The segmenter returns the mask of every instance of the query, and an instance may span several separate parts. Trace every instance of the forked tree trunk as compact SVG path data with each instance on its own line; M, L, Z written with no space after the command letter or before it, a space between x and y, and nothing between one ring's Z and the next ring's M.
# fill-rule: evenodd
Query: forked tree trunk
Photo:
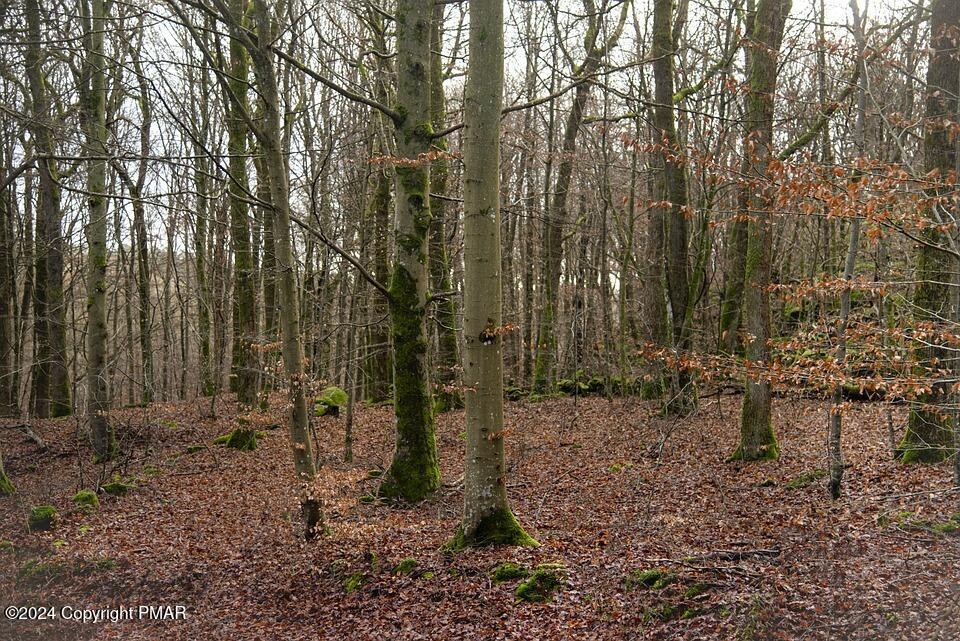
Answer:
M305 393L306 381L303 369L303 355L300 332L299 307L296 286L296 264L293 256L290 224L289 189L282 144L279 106L280 102L273 51L269 48L273 37L271 26L271 12L266 0L254 0L252 17L257 31L257 41L246 45L252 61L258 91L262 99L262 121L257 133L263 155L262 163L268 171L274 228L274 238L280 310L279 318L282 338L282 355L290 402L290 432L295 470L302 483L301 510L307 539L321 535L324 529L321 500L313 494L312 482L316 474Z

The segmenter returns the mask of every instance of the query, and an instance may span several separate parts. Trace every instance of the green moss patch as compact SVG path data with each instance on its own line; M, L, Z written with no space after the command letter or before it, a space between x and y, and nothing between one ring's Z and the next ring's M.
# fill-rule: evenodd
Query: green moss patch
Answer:
M214 439L214 444L223 445L241 451L252 451L256 449L258 445L258 438L262 435L254 429L248 428L238 428L228 433L222 435Z
M100 504L97 494L91 490L80 490L72 498L74 505L80 509L87 511L92 511L98 508Z
M514 580L527 578L530 574L529 570L514 562L505 562L491 569L489 576L496 583L501 583Z
M115 479L109 483L102 485L101 488L106 494L116 497L121 497L126 495L132 490L136 488L136 484L134 479L127 479L125 480Z
M629 574L624 580L626 590L643 589L661 590L674 581L677 577L674 573L658 568L642 570L635 570Z
M365 583L366 578L363 572L355 572L347 577L343 582L344 592L351 593L359 589Z
M59 519L56 509L52 506L48 505L41 505L32 508L27 523L29 532L49 531L55 528Z
M4 473L0 473L0 496L9 496L15 493L15 487L10 480L8 476Z
M541 564L535 568L528 578L518 584L515 590L515 595L519 601L534 602L546 602L550 600L555 592L563 586L564 567L559 564Z
M808 486L827 475L827 470L818 467L817 469L806 471L787 482L786 487L789 489L800 489Z
M508 508L491 513L482 519L471 534L465 534L461 525L453 539L444 546L444 550L454 552L470 547L480 547L490 545L501 545L527 547L538 547L539 543L525 532L513 514Z
M202 444L192 444L187 446L186 450L188 454L193 454L206 449L206 446Z
M416 559L411 557L407 557L398 562L394 567L392 571L393 575L404 575L411 574L416 569L417 563Z

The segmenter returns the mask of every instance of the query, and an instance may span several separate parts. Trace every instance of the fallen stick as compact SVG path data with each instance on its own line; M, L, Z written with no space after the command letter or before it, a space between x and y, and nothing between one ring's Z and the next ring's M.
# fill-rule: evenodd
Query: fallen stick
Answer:
M36 445L40 450L46 450L47 446L44 440L35 432L33 430L29 424L25 423L18 424L8 425L3 426L9 429L19 429L24 432L28 439Z

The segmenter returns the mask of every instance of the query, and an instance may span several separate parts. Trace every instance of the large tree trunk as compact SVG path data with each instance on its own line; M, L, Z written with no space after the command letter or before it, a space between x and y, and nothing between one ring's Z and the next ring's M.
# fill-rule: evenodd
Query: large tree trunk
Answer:
M785 22L791 6L791 0L759 0L751 37L755 48L752 53L746 102L746 121L749 133L743 152L750 158L749 178L757 183L751 191L749 202L750 215L745 266L743 313L744 327L749 336L746 342L746 355L752 375L748 376L742 407L740 443L730 460L776 459L780 454L771 423L771 386L766 371L770 364L770 306L767 288L771 281L772 222L773 188L767 183L769 163L772 154L774 99L777 80L777 60Z
M654 8L652 55L655 86L655 106L653 112L656 139L654 143L661 153L657 199L663 203L661 215L665 223L665 279L670 306L672 348L678 357L690 348L689 279L687 211L689 199L682 149L677 132L673 106L674 86L674 55L676 40L673 30L673 0L656 0ZM666 400L665 412L686 415L695 410L697 403L696 391L688 371L681 368L672 368L671 381Z
M424 155L429 153L433 139L430 112L430 29L433 5L419 0L399 0L396 11L397 46L396 61L398 111L402 114L396 128L397 153L400 159L396 167L395 265L389 290L394 354L394 402L396 421L396 443L392 463L384 475L379 491L382 496L411 502L420 500L437 488L440 482L427 362L427 345L425 325L428 279L427 260L427 239L431 218L429 193L430 166Z
M36 164L39 176L40 204L37 216L34 335L36 356L33 381L34 413L39 417L70 415L72 411L68 373L65 359L66 337L65 312L63 297L63 247L59 177L56 162L52 157L54 150L51 108L42 66L39 4L34 0L26 0L25 7L28 30L28 45L25 52L26 73L32 101L32 116L30 126L35 153L40 157Z
M87 274L87 410L93 447L98 460L108 460L114 456L117 450L114 433L108 421L109 404L107 382L106 272L108 261L106 244L107 234L106 161L107 155L106 96L104 43L107 15L107 0L92 0L90 15L83 16L86 28L83 98L87 153L91 156L88 162L87 191L89 210L86 233L88 245Z
M960 38L960 4L954 0L933 0L931 21L931 55L927 73L925 133L924 140L925 167L933 178L945 182L956 169L957 155L954 129L958 122L958 94L960 90L960 59L957 55L957 43ZM957 267L955 259L947 252L936 247L948 245L947 233L936 227L951 219L938 211L952 206L953 186L945 184L943 189L929 189L930 202L926 214L932 223L923 230L917 256L916 275L917 284L913 301L917 321L933 324L936 334L943 333L956 311L951 309L951 283ZM906 433L898 449L904 462L938 462L951 456L954 452L953 433L954 427L947 411L934 409L930 405L947 403L951 377L933 373L932 392L918 399L918 406L911 407ZM916 359L934 371L941 368L956 357L951 349L935 344L919 346L915 352Z
M489 544L536 545L535 541L523 531L509 507L506 490L506 471L504 459L502 317L499 180L500 152L500 115L503 92L503 5L501 0L470 0L469 65L464 100L464 327L465 347L464 380L467 436L464 481L464 510L461 528L453 543L454 547Z
M291 442L296 473L302 482L301 508L306 538L313 538L323 532L322 507L320 499L314 496L310 485L316 473L313 459L303 366L298 299L296 287L296 265L293 254L290 224L289 189L282 144L280 118L280 101L273 53L269 47L274 35L271 28L271 13L266 0L254 0L253 18L258 36L257 45L248 47L253 64L258 90L262 98L262 123L258 134L263 155L262 163L268 171L274 226L274 239L278 278L277 292L279 297L283 360L291 407L290 426Z

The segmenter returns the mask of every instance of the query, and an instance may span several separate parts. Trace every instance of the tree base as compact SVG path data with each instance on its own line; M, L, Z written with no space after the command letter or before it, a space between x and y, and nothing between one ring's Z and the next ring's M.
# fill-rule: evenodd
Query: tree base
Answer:
M915 446L905 442L901 442L897 449L899 460L905 464L935 464L946 460L952 457L954 452L951 448L943 447Z
M416 459L408 458L395 458L386 472L382 475L380 485L377 492L378 497L390 501L398 502L415 503L423 500L440 487L440 471L435 461L425 460L429 457L420 457Z
M304 525L304 538L307 540L314 540L329 532L323 521L322 505L321 501L316 498L306 498L301 500L301 515Z
M771 434L771 439L766 443L759 445L752 445L745 448L743 444L739 444L736 450L730 456L725 459L725 462L746 461L778 460L779 456L779 447L775 438Z
M539 543L523 530L513 513L507 508L503 508L483 518L468 535L461 524L457 533L443 548L447 551L457 551L471 547L480 547L492 545L523 547L540 547Z
M903 438L896 448L897 458L905 464L919 463L924 464L935 464L951 458L955 453L953 427L950 421L931 412L921 411L912 411L909 416L907 428Z

